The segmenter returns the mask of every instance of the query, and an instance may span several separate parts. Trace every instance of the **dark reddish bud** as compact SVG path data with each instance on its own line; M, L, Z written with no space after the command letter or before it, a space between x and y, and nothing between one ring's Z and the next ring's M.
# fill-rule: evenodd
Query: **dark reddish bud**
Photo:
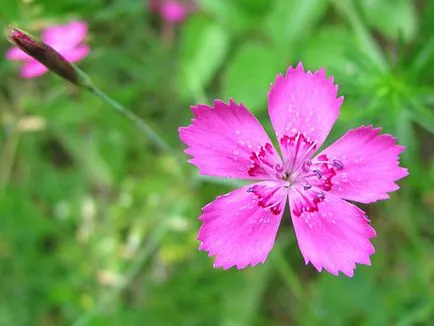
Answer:
M7 37L10 42L42 64L48 68L48 69L74 84L79 85L80 83L80 77L74 66L55 50L53 48L27 33L26 33L19 29L8 27Z

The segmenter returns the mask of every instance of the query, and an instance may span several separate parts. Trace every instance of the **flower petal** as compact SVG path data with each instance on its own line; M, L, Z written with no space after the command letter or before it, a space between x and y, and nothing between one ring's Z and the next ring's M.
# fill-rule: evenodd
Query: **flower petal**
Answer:
M74 63L72 62L76 62L82 59L88 55L90 50L88 46L86 45L82 45L66 53L64 53L64 58L68 61Z
M187 5L181 2L177 1L172 1L168 0L170 1L165 1L161 6L161 15L165 21L175 23L179 23L183 21L184 21L187 16L188 12Z
M24 52L20 49L16 47L12 48L10 48L6 53L6 58L9 60L28 60L32 58Z
M197 166L203 175L207 175L259 180L274 178L275 174L282 172L282 162L266 132L257 120L242 104L238 105L231 99L228 105L221 101L214 101L214 107L203 105L192 107L194 118L191 125L179 129L180 138L188 147L184 152L193 157L188 161Z
M34 60L24 63L21 69L21 77L28 79L38 77L46 73L48 70L45 66L38 62Z
M298 217L292 212L292 208L297 204L298 196L289 196L291 211L291 215L298 244L306 264L310 261L319 272L323 268L335 275L341 272L350 277L353 276L356 263L370 265L370 255L376 251L368 239L376 236L374 229L369 225L369 221L364 212L357 207L326 192L324 199L317 204L318 210L310 212L305 210Z
M82 21L73 21L66 25L61 25L48 27L43 33L42 38L44 42L51 46L60 53L64 55L66 51L73 49L85 39L88 29L88 27L86 23Z
M344 136L320 153L317 157L324 156L329 160L342 163L341 168L335 170L336 175L331 178L331 187L330 191L339 197L346 199L364 203L367 203L389 198L387 193L398 190L399 186L394 182L408 175L408 170L399 166L399 155L404 151L404 147L396 144L396 139L387 134L379 135L381 128L374 128L371 126L363 126L349 131Z
M249 186L243 187L225 195L219 197L213 202L204 207L200 219L203 223L197 238L202 242L199 249L207 251L210 256L217 256L213 267L221 267L227 269L235 265L239 270L249 265L253 266L265 261L274 244L276 235L286 203L286 189L273 182L262 182Z
M270 117L280 146L284 138L292 138L299 133L303 134L308 141L312 141L316 144L316 148L320 147L329 133L338 116L343 99L342 97L336 98L338 86L333 84L333 77L326 79L324 68L314 73L309 71L305 72L301 62L296 68L290 67L287 72L285 77L282 75L278 75L275 82L271 87L268 97L268 108ZM280 147L284 158L291 155L285 145Z

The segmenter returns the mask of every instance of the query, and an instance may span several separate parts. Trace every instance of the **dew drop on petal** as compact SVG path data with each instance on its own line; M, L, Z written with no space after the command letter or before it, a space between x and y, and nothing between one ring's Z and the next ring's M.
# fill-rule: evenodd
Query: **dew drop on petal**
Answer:
M348 178L347 173L343 173L342 172L341 177L342 182L346 183L348 182Z

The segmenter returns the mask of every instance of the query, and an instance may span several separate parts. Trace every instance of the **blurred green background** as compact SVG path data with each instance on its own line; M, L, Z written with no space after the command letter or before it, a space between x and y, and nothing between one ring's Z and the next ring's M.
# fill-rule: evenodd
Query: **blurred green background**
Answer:
M221 325L225 326L268 325L434 325L434 109L434 1L388 0L197 0L200 9L176 26L168 26L157 13L150 12L144 0L1 0L0 24L12 24L38 35L44 27L80 19L88 22L91 54L79 64L101 88L151 124L180 155L182 163L160 151L131 124L98 99L51 74L28 81L18 77L18 63L0 60L0 301L0 325ZM397 136L407 148L401 162L411 172L391 199L364 207L377 231L372 267L359 266L353 279L316 272L311 265L305 266L294 237L288 212L285 216L275 247L266 264L243 270L215 270L206 253L197 251L200 208L238 184L199 177L195 168L187 164L176 129L190 122L189 105L232 97L246 104L269 129L265 95L276 75L301 60L308 69L326 67L328 75L333 75L345 100L341 115L328 141L336 140L346 129L372 123ZM3 40L0 49L3 54L10 45Z

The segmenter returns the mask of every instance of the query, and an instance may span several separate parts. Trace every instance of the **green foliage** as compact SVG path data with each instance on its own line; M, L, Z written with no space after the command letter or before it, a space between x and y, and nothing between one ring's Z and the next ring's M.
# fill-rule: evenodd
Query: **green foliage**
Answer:
M188 85L193 94L202 94L204 90L223 63L228 52L229 38L225 30L219 25L199 17L193 17L185 26L183 32L183 40L181 50L181 60L180 64L183 74L181 84Z
M280 71L283 65L281 64L282 60L276 50L265 44L255 43L251 42L238 49L238 53L234 56L228 65L223 78L223 86L222 93L224 99L233 98L249 107L253 111L263 110L266 102L266 96L263 95L268 91L270 83L275 79L276 71Z
M156 13L149 12L145 0L86 1L82 0L2 0L0 20L3 25L14 24L37 35L44 26L80 18L89 22L90 56L78 64L102 89L148 122L173 149L177 156L162 152L133 125L90 94L82 92L51 74L30 81L18 78L18 63L4 60L0 63L0 197L0 325L222 325L226 326L301 325L434 325L434 261L433 257L434 171L434 6L432 1L280 0L199 0L200 9L176 27L165 24ZM266 94L276 75L301 61L310 70L325 67L328 75L333 75L345 100L340 117L328 141L333 141L349 128L372 123L397 136L406 149L401 162L411 171L390 200L365 207L377 232L372 267L359 266L353 279L336 277L304 265L286 213L275 248L265 264L243 270L216 271L205 253L197 251L200 207L237 186L237 181L198 177L196 169L187 164L176 129L191 120L190 104L210 103L216 98L242 102L267 125ZM10 46L4 41L0 46L3 53Z
M360 6L368 24L381 33L386 37L396 41L397 41L400 35L406 40L410 40L414 38L418 27L416 12L416 9L414 5L414 1L408 0L380 1L368 0L364 0L360 2Z

